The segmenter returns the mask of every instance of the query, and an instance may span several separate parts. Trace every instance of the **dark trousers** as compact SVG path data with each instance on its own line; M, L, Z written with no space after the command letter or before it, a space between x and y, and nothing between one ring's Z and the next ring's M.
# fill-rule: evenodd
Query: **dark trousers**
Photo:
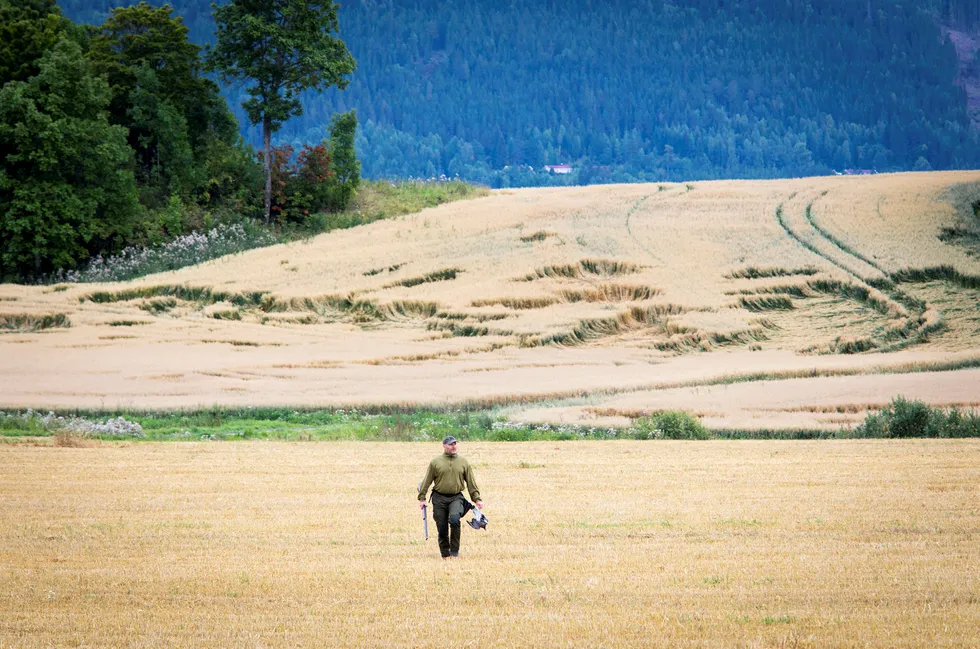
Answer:
M433 516L437 528L439 548L442 557L458 556L460 546L461 526L461 521L465 513L473 507L461 494L445 495L433 490L432 494Z

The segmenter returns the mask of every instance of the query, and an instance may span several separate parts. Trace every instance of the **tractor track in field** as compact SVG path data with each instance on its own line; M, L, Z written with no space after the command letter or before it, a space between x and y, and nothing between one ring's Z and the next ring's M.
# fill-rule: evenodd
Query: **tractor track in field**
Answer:
M844 243L834 235L818 224L815 220L812 209L816 199L806 206L804 215L807 222L816 232L844 253L852 256L876 270L886 277L890 274L875 262L860 253ZM821 196L826 195L825 191Z
M787 235L807 250L839 268L852 277L862 287L868 290L875 289L900 312L904 312L909 326L899 342L887 345L883 348L875 344L873 348L879 351L896 349L926 341L929 333L941 330L944 326L941 312L932 305L909 295L896 286L900 279L843 242L816 222L813 215L813 205L821 197L827 195L826 191L806 202L802 212L802 222L793 225L809 228L804 231L797 231L789 224L784 206L796 197L796 193L790 195L787 200L777 206L776 219ZM862 273L855 270L862 265L874 272ZM937 319L931 320L927 315L927 311L934 311Z
M812 206L816 199L809 200L804 209L802 222L790 224L786 205L798 195L794 192L784 202L779 204L776 209L776 217L777 221L787 235L805 249L837 267L863 284L869 283L873 284L875 280L855 270L854 263L864 264L884 277L888 274L837 244L834 238L829 237L813 223L810 217Z
M632 217L642 204L650 198L650 194L637 200L628 211L625 217L625 224L627 232L633 241L651 258L661 263L663 263L661 259L641 241L633 232L630 223Z

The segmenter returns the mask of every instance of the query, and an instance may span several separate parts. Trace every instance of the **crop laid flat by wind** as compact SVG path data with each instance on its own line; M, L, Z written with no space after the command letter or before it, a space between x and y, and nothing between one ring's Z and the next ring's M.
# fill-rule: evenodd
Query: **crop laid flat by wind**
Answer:
M527 403L512 416L554 421L617 423L644 411L679 405L714 427L838 428L901 394L939 406L976 406L980 392L980 261L968 248L942 237L963 218L950 197L957 187L980 180L978 172L941 172L763 181L725 181L507 190L297 242L255 250L128 282L0 288L1 406L9 408L184 408L237 405L440 407L453 404L487 406Z

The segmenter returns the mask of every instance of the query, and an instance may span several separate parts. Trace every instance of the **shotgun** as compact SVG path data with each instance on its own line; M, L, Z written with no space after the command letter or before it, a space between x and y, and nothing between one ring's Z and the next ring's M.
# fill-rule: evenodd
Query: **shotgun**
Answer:
M423 524L424 534L424 540L428 540L429 536L428 530L427 513L427 505L424 500L421 508ZM421 491L421 481L418 486L418 490Z

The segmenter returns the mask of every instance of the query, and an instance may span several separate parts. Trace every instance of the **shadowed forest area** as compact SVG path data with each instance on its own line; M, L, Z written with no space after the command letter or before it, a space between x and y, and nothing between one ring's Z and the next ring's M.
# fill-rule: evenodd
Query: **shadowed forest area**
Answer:
M296 147L323 139L323 127L334 113L356 109L361 125L356 143L366 178L455 176L491 186L802 176L854 169L889 171L970 168L978 163L978 140L967 114L966 95L958 79L956 52L940 24L969 30L980 16L980 3L943 0L911 3L892 0L791 0L589 2L585 0L521 0L511 3L360 0L340 3L340 32L359 66L347 89L304 98L305 114L284 125L280 138ZM175 12L184 18L194 42L203 44L213 37L209 1L175 0ZM60 6L76 21L99 24L116 1L64 0ZM241 88L224 88L232 109L239 110ZM571 174L549 174L543 165L571 164ZM249 142L260 143L258 128L245 128Z

